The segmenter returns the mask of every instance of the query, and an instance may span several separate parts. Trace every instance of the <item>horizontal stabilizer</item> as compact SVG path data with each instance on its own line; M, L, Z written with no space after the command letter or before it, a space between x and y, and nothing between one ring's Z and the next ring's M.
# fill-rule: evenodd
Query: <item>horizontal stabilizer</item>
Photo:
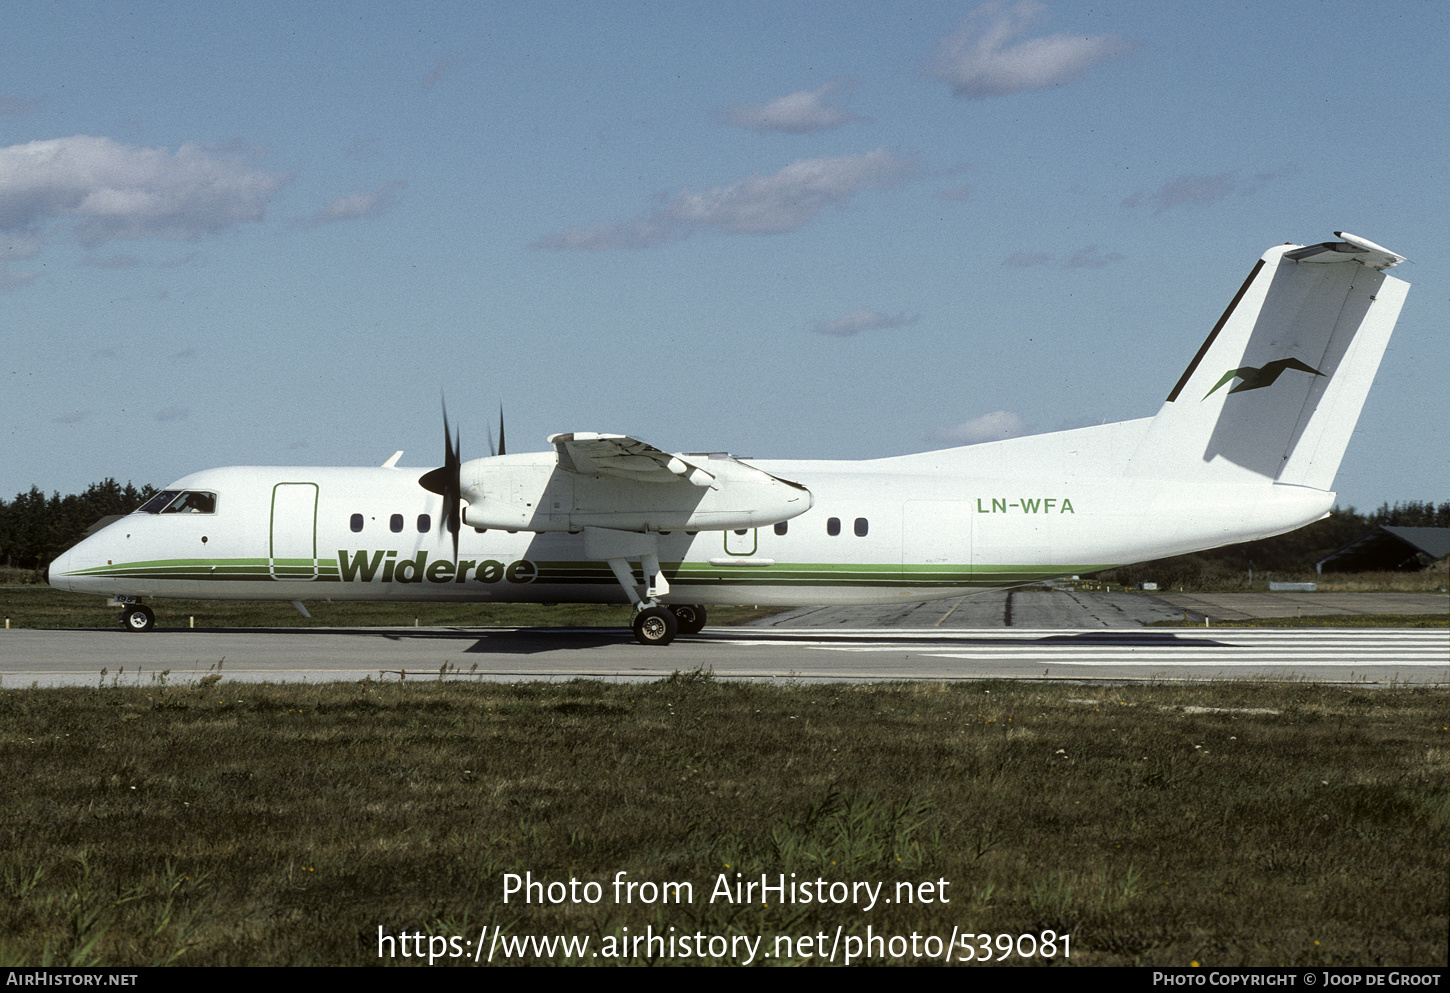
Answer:
M1334 232L1343 241L1320 244L1285 253L1284 258L1297 262L1325 263L1348 262L1358 262L1381 271L1396 266L1406 258L1366 240L1345 232Z

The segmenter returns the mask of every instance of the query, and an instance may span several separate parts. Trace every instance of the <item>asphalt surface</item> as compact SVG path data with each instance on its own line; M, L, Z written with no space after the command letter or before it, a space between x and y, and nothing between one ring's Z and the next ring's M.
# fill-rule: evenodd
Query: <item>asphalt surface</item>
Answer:
M921 604L875 608L812 608L778 614L747 626L711 629L663 648L638 645L626 629L394 628L338 629L159 629L143 635L116 630L0 630L0 688L8 690L36 685L145 685L196 681L216 672L229 680L260 682L320 682L371 679L560 680L577 678L646 681L696 669L721 678L769 680L956 680L1002 678L1173 682L1228 678L1287 679L1375 685L1424 684L1450 686L1450 629L1254 629L1213 627L1213 620L1253 610L1304 610L1274 593L1266 605L1247 593L1195 598L1195 612L1165 596L1024 591ZM1320 613L1423 613L1445 608L1444 598L1399 594L1353 594L1324 605ZM1181 620L1185 614L1196 626L1211 611L1206 627L1144 627L1154 621Z
M1283 678L1382 685L1410 683L1450 685L1450 631L1192 629L1084 631L1047 630L906 632L899 629L816 629L806 632L713 629L663 648L638 646L628 633L609 630L416 629L367 630L162 631L140 636L120 631L13 631L0 634L0 689L61 685L146 685L195 681L217 671L226 679L254 682L314 682L416 679L551 680L581 678L648 681L698 669L722 678L781 680L951 680L1009 678L1177 681L1230 678Z
M754 622L753 626L800 628L944 627L951 628L1070 628L1074 629L1133 628L1161 622L1190 621L1196 624L1234 619L1333 615L1450 613L1450 595L1409 593L1250 593L1194 594L1129 592L1095 593L1062 589L993 591L950 600L888 606L799 608Z

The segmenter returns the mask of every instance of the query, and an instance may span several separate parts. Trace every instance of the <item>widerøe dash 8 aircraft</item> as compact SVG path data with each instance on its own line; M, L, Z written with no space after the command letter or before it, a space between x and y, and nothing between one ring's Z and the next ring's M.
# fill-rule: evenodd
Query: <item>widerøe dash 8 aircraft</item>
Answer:
M397 455L379 468L234 467L203 471L178 480L142 508L86 538L50 564L49 582L58 588L112 596L124 605L123 626L143 632L155 623L141 597L291 600L304 614L307 600L558 602L632 602L636 639L657 646L702 628L708 604L790 605L888 603L944 598L1272 536L1325 517L1335 501L1330 488L1409 287L1385 272L1405 259L1357 236L1337 231L1338 242L1270 248L1259 260L1154 417L926 453L863 461L745 461L721 453L669 454L628 436L579 432L553 435L549 452L496 455L463 462L445 421L446 464L434 470L397 468Z

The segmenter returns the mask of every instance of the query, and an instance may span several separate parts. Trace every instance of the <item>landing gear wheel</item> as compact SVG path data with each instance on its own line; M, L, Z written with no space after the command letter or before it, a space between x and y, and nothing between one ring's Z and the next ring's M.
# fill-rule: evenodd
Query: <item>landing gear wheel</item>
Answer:
M699 633L707 622L707 614L704 605L673 605L668 608L675 616L680 634L691 635Z
M647 608L637 613L633 621L633 629L637 641L643 645L663 646L672 643L679 629L675 616L671 611L663 607L656 606Z
M155 617L153 612L150 608L143 605L132 605L125 610L122 615L122 625L126 630L136 632L146 632L153 629L155 622Z

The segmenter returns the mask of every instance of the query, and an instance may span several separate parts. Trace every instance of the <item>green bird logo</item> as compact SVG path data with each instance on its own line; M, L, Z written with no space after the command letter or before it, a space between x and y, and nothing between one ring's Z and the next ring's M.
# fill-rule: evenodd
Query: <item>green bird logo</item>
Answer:
M1205 400L1220 388L1236 378L1243 380L1229 390L1230 394L1245 391L1260 389L1272 385L1285 370L1291 369L1307 372L1319 377L1325 374L1294 358L1284 358L1266 364L1262 367L1241 367L1227 371L1205 396Z

